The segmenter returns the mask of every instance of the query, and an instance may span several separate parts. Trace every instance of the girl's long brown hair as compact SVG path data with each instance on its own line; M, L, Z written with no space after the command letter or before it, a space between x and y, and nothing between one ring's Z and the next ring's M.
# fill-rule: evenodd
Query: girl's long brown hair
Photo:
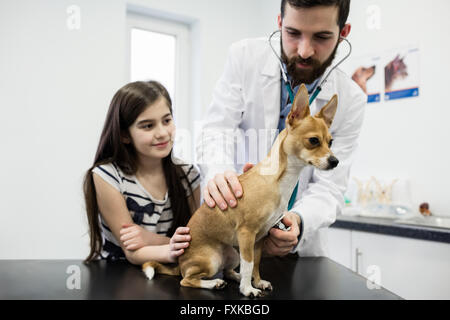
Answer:
M172 103L168 92L159 82L153 81L146 82L140 81L127 84L115 94L111 102L93 164L85 174L83 188L90 235L90 253L84 262L87 263L98 258L101 254L102 246L102 235L100 226L99 211L93 177L92 169L99 165L114 162L125 174L134 175L137 170L136 153L132 144L123 144L123 137L129 137L128 129L142 112L162 97L166 100L172 114ZM185 179L190 191L190 195L194 196L185 173L181 166L173 163L172 152L163 160L163 169L166 181L173 214L173 222L167 236L172 237L177 227L186 225L194 208L190 208L186 192L180 180Z

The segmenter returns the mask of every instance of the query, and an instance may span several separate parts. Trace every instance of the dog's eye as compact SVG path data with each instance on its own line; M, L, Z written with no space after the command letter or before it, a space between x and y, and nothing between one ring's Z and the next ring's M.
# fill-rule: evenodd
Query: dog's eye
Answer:
M333 141L333 139L331 139L329 143L329 148L331 148Z
M309 138L309 142L312 146L316 146L320 144L320 142L318 138L312 137L314 138Z

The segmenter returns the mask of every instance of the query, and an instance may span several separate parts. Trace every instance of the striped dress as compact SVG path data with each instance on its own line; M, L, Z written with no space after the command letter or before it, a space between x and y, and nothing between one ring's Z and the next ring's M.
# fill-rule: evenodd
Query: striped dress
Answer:
M91 172L95 173L121 193L125 200L132 219L134 223L141 226L149 231L165 236L172 225L173 218L173 214L167 191L164 200L159 200L152 197L136 178L134 175L127 175L114 163L110 163L95 167ZM125 259L124 253L116 239L100 213L99 212L103 242L101 258L110 260ZM186 195L190 197L190 191L187 184L188 182L194 191L200 184L200 174L198 169L192 165L181 165L186 174L188 181L184 179L181 180L186 191ZM176 158L175 164L179 162Z

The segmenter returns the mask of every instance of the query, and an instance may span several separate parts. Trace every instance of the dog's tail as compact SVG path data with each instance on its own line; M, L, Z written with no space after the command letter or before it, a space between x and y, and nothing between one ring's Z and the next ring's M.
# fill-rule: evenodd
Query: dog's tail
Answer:
M142 267L143 272L144 272L149 280L153 279L153 278L156 273L168 275L175 275L173 276L181 275L180 269L178 264L174 266L167 266L158 262L154 261L149 261L151 262L144 263Z

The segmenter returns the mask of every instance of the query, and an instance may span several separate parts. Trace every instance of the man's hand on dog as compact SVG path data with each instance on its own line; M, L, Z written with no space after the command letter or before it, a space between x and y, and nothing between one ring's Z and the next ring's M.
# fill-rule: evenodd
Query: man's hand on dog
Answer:
M227 209L228 205L233 208L236 207L237 203L236 197L238 198L242 196L243 192L242 187L238 179L238 175L232 171L227 171L224 173L215 175L215 177L208 182L206 188L204 189L203 196L205 202L210 208L214 208L216 204L223 210ZM246 164L244 167L244 173L254 166L251 164Z
M210 208L214 208L216 204L223 210L227 209L228 205L233 208L236 207L237 203L236 197L238 198L242 196L243 193L241 184L239 182L237 173L232 171L227 171L222 174L217 174L213 179L209 181L203 193L203 197L206 203ZM243 167L243 173L249 170L255 165L248 163Z
M299 227L301 222L300 218L297 214L290 212L286 212L282 222L286 227L290 227L292 228L288 231L281 230L277 228L271 228L268 236L264 241L263 251L269 255L276 256L282 256L286 255L291 252L293 248L297 245L298 241L298 237L300 233L300 229Z
M217 174L213 179L208 182L207 186L204 190L203 196L206 203L210 208L214 208L217 203L221 209L224 210L229 206L233 208L236 207L237 203L235 196L239 198L243 193L241 184L239 182L237 173L230 171L228 171L223 174ZM287 212L282 220L283 224L287 227L291 227L290 231L285 231L275 228L271 229L267 238L264 243L264 252L270 255L277 256L282 256L286 255L297 245L300 232L300 228L299 227L301 222L300 217L296 214L291 212ZM243 167L243 173L249 170L255 165L248 163Z

